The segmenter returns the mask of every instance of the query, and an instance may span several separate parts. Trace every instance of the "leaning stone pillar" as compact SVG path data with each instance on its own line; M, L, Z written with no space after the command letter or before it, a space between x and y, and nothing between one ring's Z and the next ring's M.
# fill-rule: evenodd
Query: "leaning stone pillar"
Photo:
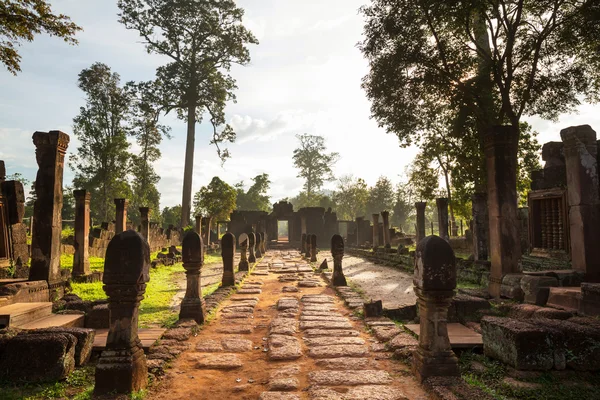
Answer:
M475 193L472 197L472 209L473 249L474 261L486 261L488 258L489 221L487 203L487 193Z
M597 156L596 132L588 125L565 128L561 132L561 137L564 144L564 150L567 178L567 192L570 233L571 261L573 269L585 273L585 280L589 282L600 282L600 247L597 242L600 235L599 216L600 208Z
M342 265L342 261L344 254L344 242L343 237L338 234L332 236L331 243L331 253L334 261L334 265L332 278L332 282L333 286L347 286L347 282L345 277L343 273Z
M195 230L201 237L202 235L202 216L200 215L196 215L195 218Z
M126 230L127 230L127 216L128 200L123 198L115 199L114 200L116 208L115 234L118 234Z
M223 262L223 266L222 287L235 286L234 266L235 248L235 237L232 233L228 232L223 235L221 242L221 253Z
M379 247L380 246L379 231L379 214L372 214L373 228L373 248L375 249Z
M307 237L306 233L302 233L301 238L301 254L305 254L306 252L307 241Z
M36 176L35 187L37 197L34 206L34 220L35 226L32 233L31 258L31 266L29 280L47 280L51 291L59 287L61 281L60 264L60 247L62 226L63 186L64 157L69 143L69 136L65 133L58 131L34 132L33 141L36 147L36 158L39 168Z
M98 395L131 393L145 388L147 384L147 368L146 359L138 333L138 326L139 306L146 289L146 284L149 280L150 250L147 241L137 232L130 230L114 236L107 247L103 280L103 287L108 297L108 305L110 312L110 326L105 349L101 354L96 367L94 393Z
M425 211L427 203L425 202L415 202L416 211L417 215L416 216L417 223L416 228L416 242L417 246L421 240L425 238L426 234L425 229Z
M261 258L262 256L262 234L258 232L256 232L255 235L256 239L255 254L256 258Z
M254 263L256 262L255 249L256 241L256 237L255 233L250 233L249 235L248 233L249 251L249 257L248 259L249 263Z
M420 322L419 345L413 356L413 371L419 382L423 382L426 378L437 376L459 376L458 359L452 351L447 328L447 319L448 309L452 302L456 285L456 272L454 252L448 242L436 236L430 236L420 241L417 247L415 261L414 282L414 289L418 299Z
M438 224L439 236L445 240L449 242L448 229L448 198L437 198L436 203L438 214Z
M185 234L182 243L182 255L183 267L185 270L187 283L186 292L181 304L179 319L193 319L199 324L204 323L205 305L202 298L201 287L201 270L204 260L204 248L202 240L200 236L197 232L191 231Z
M239 242L241 255L240 256L240 261L238 267L238 271L249 271L249 265L247 256L247 252L249 239L247 234L246 233L242 233L238 239Z
M384 245L386 249L392 248L391 247L390 239L389 218L389 211L382 211L381 214L383 222L383 233Z
M75 207L75 231L74 244L75 250L73 264L72 275L75 279L80 277L87 276L91 274L89 259L89 242L90 220L90 205L91 195L89 191L85 190L74 190L73 193L76 202Z
M312 234L310 237L310 262L317 262L317 238L316 234Z
M492 297L499 298L502 279L506 274L518 273L518 262L521 255L518 233L516 179L518 135L515 129L511 126L496 126L485 136L485 151L487 175L491 262L489 285L489 292Z
M141 222L141 228L140 232L141 234L146 240L149 244L150 221L149 220L150 208L146 207L139 207Z

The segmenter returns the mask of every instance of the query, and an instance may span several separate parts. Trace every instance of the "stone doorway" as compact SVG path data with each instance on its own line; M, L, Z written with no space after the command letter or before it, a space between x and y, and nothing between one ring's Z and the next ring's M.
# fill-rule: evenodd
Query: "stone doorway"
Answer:
M289 238L290 234L289 229L289 221L287 220L278 220L277 223L277 241L280 242L289 242Z

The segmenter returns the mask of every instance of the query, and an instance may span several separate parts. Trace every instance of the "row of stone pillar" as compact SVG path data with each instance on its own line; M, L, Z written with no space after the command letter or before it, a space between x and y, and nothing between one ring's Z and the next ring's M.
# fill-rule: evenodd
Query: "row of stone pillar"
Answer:
M439 236L448 242L449 240L449 230L448 207L448 198L436 198L436 204L438 216L438 228ZM415 206L417 213L416 221L417 221L416 238L417 244L426 237L425 216L425 211L427 204L426 202L416 202Z
M310 260L310 262L317 262L317 236L314 234L307 234L303 233L301 237L301 250L300 248L301 253L305 258Z

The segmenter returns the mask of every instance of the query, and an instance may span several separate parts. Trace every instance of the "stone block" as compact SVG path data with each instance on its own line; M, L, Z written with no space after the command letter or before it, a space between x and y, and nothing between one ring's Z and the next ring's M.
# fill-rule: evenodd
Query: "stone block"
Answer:
M37 330L28 331L28 334L68 334L72 335L76 338L75 353L74 352L75 364L77 367L85 365L89 360L92 353L93 345L96 333L94 329L70 327L49 327L51 328L35 329Z
M520 283L524 275L522 274L506 274L503 279L500 291L501 293L501 297L512 299L518 301L523 301L524 297L524 293Z
M98 304L93 306L86 316L85 326L88 328L99 329L108 329L110 325L110 311L107 303L105 304Z
M600 283L581 283L581 300L579 310L582 314L589 316L600 316Z
M521 278L520 283L521 288L524 294L524 300L528 303L542 306L546 304L549 294L549 287L557 287L559 283L557 278L549 276L536 276L526 275Z
M464 294L458 294L454 296L452 304L449 309L449 313L448 317L450 322L457 321L462 323L479 321L482 315L482 311L491 309L490 303L485 299Z

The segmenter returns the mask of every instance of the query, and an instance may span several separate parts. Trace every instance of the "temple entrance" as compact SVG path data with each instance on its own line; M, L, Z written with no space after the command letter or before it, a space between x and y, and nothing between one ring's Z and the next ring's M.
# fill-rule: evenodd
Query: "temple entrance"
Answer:
M280 242L289 242L289 222L286 220L278 220L277 223L277 241Z

